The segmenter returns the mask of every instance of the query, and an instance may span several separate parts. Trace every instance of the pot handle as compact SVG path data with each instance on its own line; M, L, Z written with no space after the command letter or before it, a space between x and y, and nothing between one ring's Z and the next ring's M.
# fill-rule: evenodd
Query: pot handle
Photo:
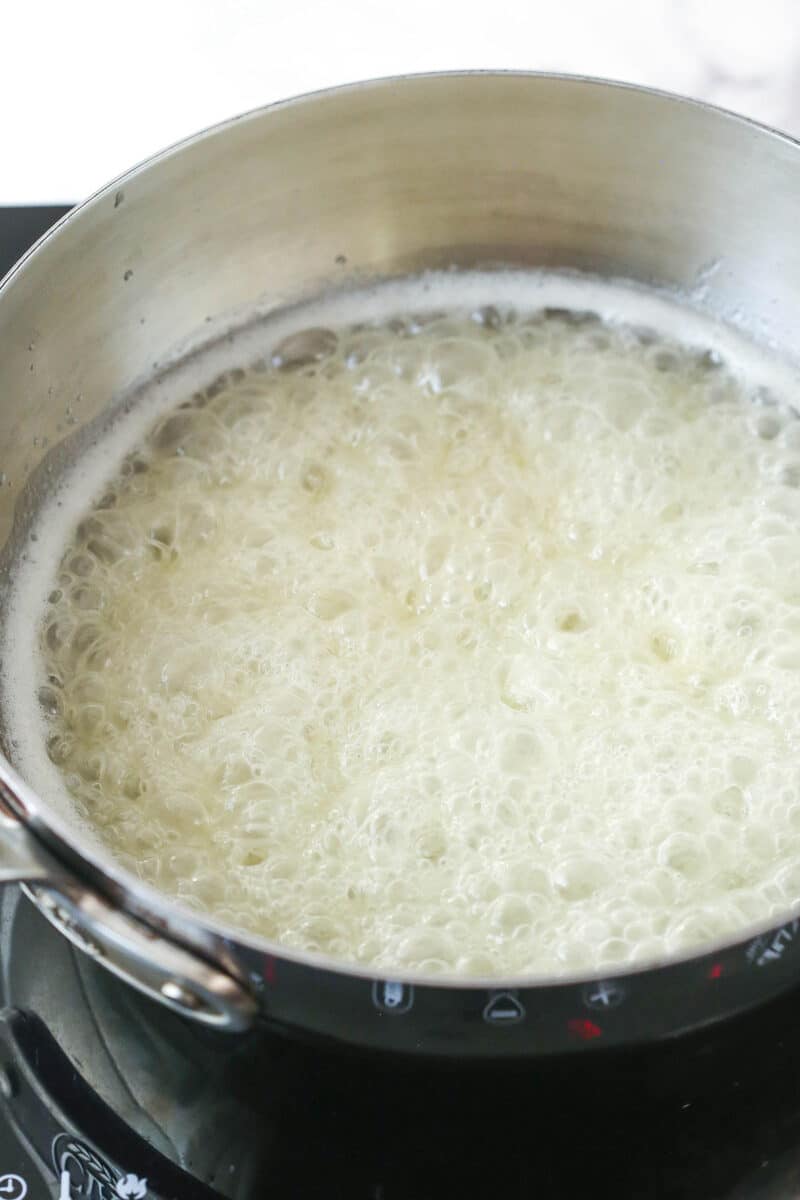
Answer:
M77 947L130 986L185 1017L222 1031L239 1032L249 1029L256 1015L258 1003L248 989L232 975L120 908L70 874L5 803L4 789L0 786L0 883L20 883L48 921Z

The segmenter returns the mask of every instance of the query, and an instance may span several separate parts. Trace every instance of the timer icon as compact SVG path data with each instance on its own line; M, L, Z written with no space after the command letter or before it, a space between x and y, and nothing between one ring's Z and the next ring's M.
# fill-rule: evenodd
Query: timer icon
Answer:
M7 1173L0 1176L0 1197L4 1200L24 1200L28 1193L28 1186L25 1180L18 1174Z

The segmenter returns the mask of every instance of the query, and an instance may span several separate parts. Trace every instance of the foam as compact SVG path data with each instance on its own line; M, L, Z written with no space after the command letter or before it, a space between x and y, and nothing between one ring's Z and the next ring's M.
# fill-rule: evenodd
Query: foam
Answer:
M309 306L255 328L151 388L88 449L41 515L9 610L3 677L22 774L49 799L74 803L124 865L188 905L297 947L376 967L493 975L590 969L677 951L795 906L800 899L800 584L800 425L788 403L799 390L791 370L730 331L650 293L573 278L508 274L426 278ZM31 654L41 665L32 689Z

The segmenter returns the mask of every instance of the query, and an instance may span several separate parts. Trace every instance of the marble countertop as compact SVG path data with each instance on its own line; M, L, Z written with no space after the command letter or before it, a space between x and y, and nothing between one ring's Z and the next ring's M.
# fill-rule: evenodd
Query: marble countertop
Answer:
M311 0L287 4L270 0L139 0L136 5L109 5L103 0L77 0L68 6L54 0L31 0L4 9L0 107L3 155L0 171L0 203L45 203L79 199L142 158L207 125L258 105L306 91L362 78L406 72L464 68L542 69L597 75L651 85L706 99L800 135L800 6L793 0L602 0L560 0L557 4L520 0Z

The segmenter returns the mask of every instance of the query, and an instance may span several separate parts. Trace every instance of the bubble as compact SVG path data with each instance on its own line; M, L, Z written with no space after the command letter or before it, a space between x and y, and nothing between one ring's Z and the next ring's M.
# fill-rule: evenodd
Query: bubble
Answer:
M162 452L174 452L186 439L192 430L194 423L193 415L189 412L180 412L166 418L157 425L150 437L150 441L155 450ZM134 465L134 470L140 469L145 464L141 462Z
M324 621L333 621L354 607L355 599L350 593L335 589L313 595L308 604L309 611Z
M682 833L675 833L665 840L662 844L659 851L659 861L680 875L693 880L704 875L708 867L707 856L699 839Z
M62 705L60 696L52 687L42 686L37 693L39 704L46 715L51 718L56 717L60 714Z
M323 467L317 464L311 463L304 467L301 478L301 484L304 490L313 495L321 494L325 490L327 479L326 473Z
M52 621L45 627L44 634L44 641L46 646L49 650L54 652L59 650L63 645L69 635L69 628L65 623L57 621Z
M58 766L62 766L67 763L71 755L74 744L74 740L71 735L60 733L54 733L47 738L46 747L48 756L53 763Z
M747 813L747 802L740 787L733 785L714 795L711 802L712 809L721 815L739 821Z
M421 573L423 578L430 578L438 572L444 564L450 549L450 539L444 534L430 539L425 548L422 561Z
M492 305L488 305L476 310L472 314L472 320L478 324L492 331L498 330L502 324L502 317L498 309Z
M668 663L678 655L678 643L676 638L664 633L656 633L651 638L650 645L652 652L656 659L664 663Z
M680 365L680 359L678 354L671 350L658 350L653 357L653 364L658 371L663 372L672 372L677 370Z
M755 425L757 436L763 440L772 440L778 436L782 428L782 422L775 416L771 414L761 416L756 420Z
M513 934L516 930L528 926L532 917L531 905L522 896L511 894L502 897L491 904L489 911L489 922L504 935Z
M582 632L588 628L588 623L581 613L575 610L568 610L559 617L557 621L557 626L560 631L567 633L575 633Z
M333 330L321 328L311 328L291 335L279 343L273 351L271 360L274 367L284 370L290 370L320 362L331 354L336 348L338 339Z
M605 864L585 856L575 856L564 861L554 874L555 886L563 897L570 902L585 900L607 884L610 878L610 874Z

